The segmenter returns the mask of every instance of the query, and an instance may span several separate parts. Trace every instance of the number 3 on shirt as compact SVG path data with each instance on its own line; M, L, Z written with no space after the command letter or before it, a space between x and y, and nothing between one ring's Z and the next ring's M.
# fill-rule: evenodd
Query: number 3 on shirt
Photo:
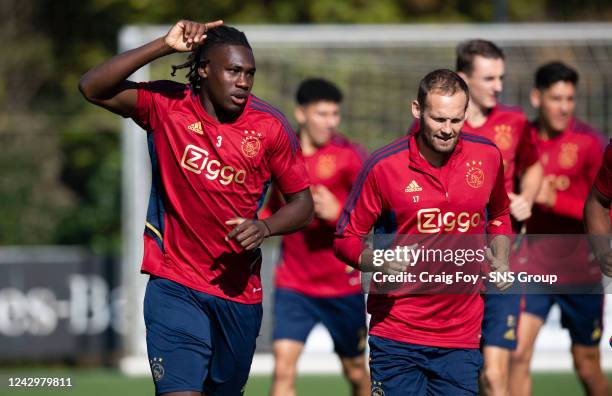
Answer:
M221 147L222 141L222 136L217 136L217 142L216 147Z

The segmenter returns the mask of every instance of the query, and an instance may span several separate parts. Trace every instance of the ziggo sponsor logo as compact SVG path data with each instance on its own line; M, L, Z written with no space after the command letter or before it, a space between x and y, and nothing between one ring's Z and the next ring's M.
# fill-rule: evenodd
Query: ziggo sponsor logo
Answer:
M461 212L457 214L451 211L442 213L442 211L438 208L426 208L424 209L420 209L417 213L417 225L419 233L429 233L450 232L456 230L462 233L466 232L472 227L477 227L481 221L481 217L480 213Z
M233 182L240 184L244 183L246 176L246 171L241 169L237 170L233 167L229 165L224 165L217 160L213 159L209 159L209 154L206 150L190 144L185 149L181 162L182 167L196 174L201 174L203 170L206 172L205 176L210 180L218 180L223 185L228 185Z

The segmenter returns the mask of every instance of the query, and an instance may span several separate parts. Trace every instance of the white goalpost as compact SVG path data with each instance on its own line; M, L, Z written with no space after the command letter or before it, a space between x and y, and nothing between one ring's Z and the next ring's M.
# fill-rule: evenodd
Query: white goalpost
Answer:
M266 63L257 73L266 73L265 65L276 68L264 79L272 96L286 105L292 103L290 87L298 84L296 78L315 73L334 73L351 85L351 75L360 76L371 62L373 73L381 73L382 96L393 93L394 97L412 97L417 90L407 91L407 87L416 86L417 81L410 81L414 75L447 64L454 55L452 49L460 41L473 38L485 38L511 50L508 66L510 74L514 64L517 71L516 85L509 87L509 95L516 100L524 97L534 62L549 60L551 56L570 57L572 62L591 66L586 73L589 84L583 100L587 105L579 110L591 117L598 126L610 133L608 115L612 113L612 100L600 103L608 94L607 76L612 80L612 23L548 24L461 24L391 25L244 25L236 27L245 32L254 50L258 64ZM125 316L128 330L123 339L125 355L119 365L125 374L138 375L150 373L146 351L142 304L147 277L139 273L143 250L143 232L150 187L150 166L145 132L129 118L122 121L122 234L121 283L127 299ZM534 371L572 370L568 333L561 328L558 309L553 311L537 342L533 365ZM378 131L399 132L406 114L380 114L377 107L368 114L358 113L349 101L346 123L371 146L378 144ZM340 364L334 356L330 337L323 328L317 326L309 339L300 364L301 373L341 373ZM119 35L119 48L121 52L137 47L165 34L171 26L134 26L124 26ZM612 304L607 303L602 344L602 361L606 370L612 370L612 351L608 343L612 330ZM262 279L267 290L263 308L269 317L271 276L276 250L270 248L265 252ZM269 350L256 354L251 373L271 373L273 361ZM152 68L148 65L136 71L131 78L136 81L152 80ZM355 86L347 97L358 98L360 86ZM401 76L396 84L385 77L384 73ZM265 322L261 338L268 337L269 323ZM370 60L362 55L375 54ZM596 84L602 80L603 88Z

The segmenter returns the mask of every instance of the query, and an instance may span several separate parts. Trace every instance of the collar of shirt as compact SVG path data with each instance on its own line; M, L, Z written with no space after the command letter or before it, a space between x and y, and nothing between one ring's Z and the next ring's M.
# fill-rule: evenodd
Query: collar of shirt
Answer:
M573 116L568 123L567 127L563 131L557 135L550 137L540 135L539 130L538 118L530 122L530 126L536 137L539 143L543 144L547 144L547 142L553 142L568 134L573 132L575 128L576 120Z
M316 147L314 152L310 154L306 154L302 152L303 157L306 158L314 157L314 156L322 154L330 148L334 146L338 138L339 138L337 132L333 132L331 138L324 144L318 147ZM297 133L298 140L300 140L300 145L301 143L301 132L299 129Z
M481 130L489 128L489 125L494 117L495 113L499 110L499 103L498 103L486 114L486 118L484 123L478 127L473 127L466 118L465 124L465 128L469 130Z
M453 168L456 161L462 157L463 147L463 139L460 132L457 143L453 151L445 163L441 167L437 168L430 164L424 157L419 150L416 139L417 139L419 133L414 133L410 136L409 145L409 156L410 162L409 166L417 170L429 173L434 175L448 170Z

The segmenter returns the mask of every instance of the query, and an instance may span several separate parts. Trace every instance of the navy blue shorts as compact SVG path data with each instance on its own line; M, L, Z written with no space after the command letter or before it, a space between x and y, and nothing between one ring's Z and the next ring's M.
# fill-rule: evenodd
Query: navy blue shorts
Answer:
M277 288L275 292L274 301L274 313L273 340L288 339L294 340L304 343L313 327L320 322L327 328L333 340L335 352L340 356L351 358L364 354L367 331L364 296L359 294L342 297L326 298L312 297L287 289Z
M151 277L147 285L144 302L144 316L147 333L146 337L149 361L157 394L182 391L205 392L208 396L219 395L242 395L247 381L258 335L261 326L262 310L261 304L242 304L200 292L163 278Z
M546 294L527 294L525 297L525 311L539 317L545 321L553 304L557 303L561 311L561 323L563 327L569 330L572 344L588 346L594 346L599 344L602 334L602 324L604 296L600 294L564 294L560 295Z
M520 318L522 294L484 294L484 313L482 325L482 333L481 346L495 346L511 350L515 350L517 345L517 328L519 317Z
M371 335L369 339L370 351L370 367L373 396L388 396L421 395L425 396L445 395L477 395L479 391L479 374L483 364L483 359L479 349L463 349L431 347L400 342Z

